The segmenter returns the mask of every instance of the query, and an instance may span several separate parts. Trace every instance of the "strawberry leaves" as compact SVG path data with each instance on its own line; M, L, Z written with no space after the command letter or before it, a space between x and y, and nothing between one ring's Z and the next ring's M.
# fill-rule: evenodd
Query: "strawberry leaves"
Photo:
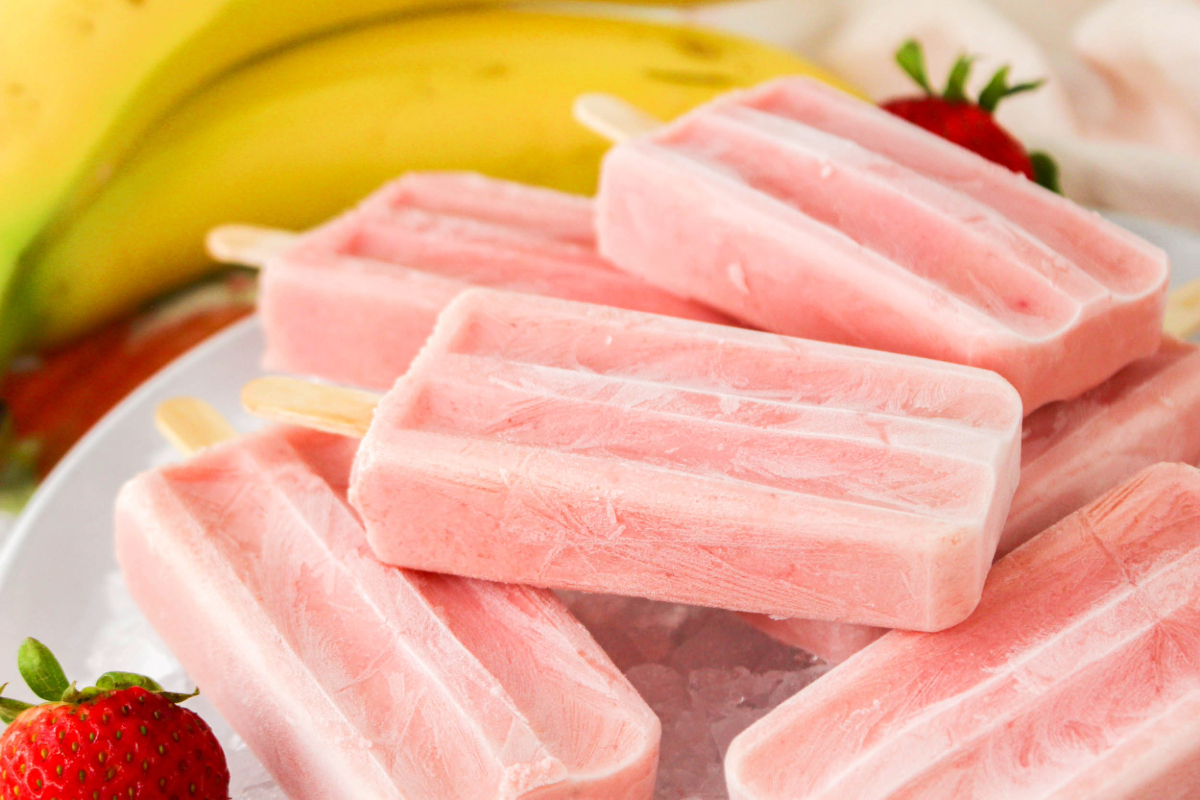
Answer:
M153 693L173 704L178 704L199 694L198 689L189 694L169 692L151 678L136 673L113 671L100 676L95 685L81 689L67 679L59 662L48 648L36 639L27 638L18 650L18 670L32 692L47 703L77 704L92 701L125 690L137 687ZM25 702L2 696L8 684L0 685L0 722L11 724L22 712L35 706Z
M4 684L0 686L0 719L5 725L10 724L24 711L33 707L31 704L10 698L6 698L2 696L8 684Z
M900 67L929 95L934 95L935 93L928 79L922 46L916 40L910 39L905 42L897 52L895 58Z
M67 680L60 664L47 647L36 639L27 638L20 647L18 653L18 670L28 686L39 698L49 701L58 701L69 687ZM0 720L5 724L10 724L24 711L35 706L25 702L1 696L8 686L6 682L0 688Z
M1029 154L1030 160L1034 174L1034 181L1040 186L1058 194L1062 194L1059 168L1057 162L1048 154L1043 151L1036 151Z
M981 93L977 101L972 101L967 91L967 86L975 60L974 56L962 55L955 62L949 74L945 88L939 95L932 87L928 77L923 48L916 39L908 39L896 52L895 59L899 66L930 96L936 96L950 103L974 103L991 115L1003 99L1018 94L1035 90L1045 84L1044 79L1008 85L1010 67L1005 65L995 72Z
M45 645L33 638L27 638L20 647L18 653L18 669L21 676L32 691L41 699L52 702L59 701L70 686L59 662Z
M883 107L887 110L1029 178L1045 188L1061 194L1058 165L1044 152L1030 153L994 120L994 111L1005 98L1039 89L1046 81L1038 80L1009 84L1010 66L1003 66L994 73L975 101L970 97L967 87L975 61L974 56L962 55L953 64L942 93L936 92L929 78L922 45L913 38L902 43L895 55L896 63L924 90L926 97L917 99L901 98L884 103Z
M1041 87L1045 83L1044 79L1019 83L1011 86L1008 84L1009 66L1005 65L996 72L980 94L978 105L989 113L994 113L1001 100L1014 95L1035 90Z
M974 59L969 56L960 56L956 61L951 70L947 80L946 86L942 94L943 99L951 103L966 103L970 101L966 91L966 84L970 76Z

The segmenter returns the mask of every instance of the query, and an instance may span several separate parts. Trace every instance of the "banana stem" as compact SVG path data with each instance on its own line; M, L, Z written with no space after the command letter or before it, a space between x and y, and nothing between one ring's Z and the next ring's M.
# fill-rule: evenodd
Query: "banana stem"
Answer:
M1178 338L1185 339L1200 331L1200 279L1187 283L1170 293L1167 300L1164 327L1165 332Z

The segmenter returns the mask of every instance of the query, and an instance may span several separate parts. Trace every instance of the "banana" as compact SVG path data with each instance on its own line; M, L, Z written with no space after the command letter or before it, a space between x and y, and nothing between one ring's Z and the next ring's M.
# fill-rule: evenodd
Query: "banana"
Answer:
M468 0L313 0L281 5L271 0L3 0L0 4L0 308L0 369L19 342L12 334L18 321L8 319L17 301L14 274L21 270L26 249L52 216L69 213L69 205L85 202L116 169L123 155L152 122L177 101L209 79L255 54L347 23L418 8L460 4Z
M464 168L578 192L591 192L606 143L571 120L571 103L580 92L603 91L619 95L661 118L668 119L722 91L779 75L816 70L789 54L736 37L671 26L503 10L476 10L420 16L357 28L291 48L230 73L197 94L152 129L120 169L88 203L55 220L29 252L16 296L23 302L0 320L23 318L30 344L57 342L213 267L202 251L203 234L211 226L232 220L291 228L307 227L346 207L385 180L408 169Z
M5 0L0 5L0 257L16 255L70 190L80 195L80 184L100 183L121 151L158 115L197 85L252 55L349 22L438 5L462 4L466 0L315 0L283 5L267 0Z
M218 0L3 0L0 4L0 295L4 291L23 251L51 214L66 214L63 204L85 202L117 168L123 155L151 123L190 92L239 63L279 47L349 25L419 10L491 3L499 0ZM0 356L10 342L0 339Z

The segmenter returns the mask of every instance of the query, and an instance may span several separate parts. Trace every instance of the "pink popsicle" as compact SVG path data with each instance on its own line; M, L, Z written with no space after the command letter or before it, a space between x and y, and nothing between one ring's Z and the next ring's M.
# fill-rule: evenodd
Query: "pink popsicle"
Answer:
M604 161L597 204L599 251L623 269L684 296L693 297L764 330L946 360L995 370L1015 385L1029 412L1050 401L1073 398L1158 348L1169 267L1163 253L1116 226L1025 179L871 105L806 78L787 78L717 99L655 133L614 146Z
M1186 465L1154 465L997 562L975 615L959 626L939 634L890 633L789 700L735 739L726 757L726 777L732 800L917 800L1184 800L1195 796L1200 773L1200 471Z
M595 252L591 201L586 198L467 173L411 173L379 190L353 210L303 236L294 246L265 265L261 283L260 309L267 340L265 366L271 370L299 373L371 388L386 389L402 374L429 334L439 310L469 285L491 286L726 323L726 317L699 304L681 299L612 267Z
M365 534L344 498L355 442L340 437L282 427L206 451L185 463L147 472L126 485L117 502L117 554L130 593L192 677L294 800L392 800L600 798L650 800L653 788L659 736L658 720L588 634L552 594L540 590L402 570L380 564L366 546Z
M1017 479L1021 403L1013 388L993 373L968 367L582 303L477 288L461 295L442 314L429 344L379 406L355 461L350 498L365 522L372 548L385 563L525 584L613 593L743 610L934 630L960 622L976 604Z
M1200 348L1165 336L1157 354L1135 362L1081 397L1044 406L1025 418L1021 449L1021 477L996 553L1000 557L1032 538L1035 534L1095 499L1143 468L1162 461L1200 462ZM805 649L833 664L842 662L887 632L887 628L805 619L781 619L747 613L746 620L764 632L788 644Z
M1000 557L1149 465L1164 461L1200 464L1200 348L1166 337L1155 356L1135 362L1101 385L1072 401L1062 401L1043 407L1024 420L1021 476L997 552ZM831 663L839 663L886 633L887 629L818 620L778 619L762 615L745 615L747 621L783 642L805 649Z

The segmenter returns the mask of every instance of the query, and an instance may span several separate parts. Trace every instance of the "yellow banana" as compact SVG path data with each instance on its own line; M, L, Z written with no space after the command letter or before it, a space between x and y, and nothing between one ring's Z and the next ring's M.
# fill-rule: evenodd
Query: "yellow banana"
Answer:
M349 22L417 8L460 3L465 0L311 0L283 5L267 0L5 0L0 5L0 259L15 257L70 190L81 195L81 185L101 183L121 149L171 104L209 78L256 53Z
M28 326L39 344L63 339L168 287L184 282L211 267L202 250L203 233L212 225L233 220L296 228L311 225L347 206L386 179L408 169L461 168L582 192L591 191L606 143L571 120L571 101L583 91L618 93L659 117L670 118L724 90L782 74L815 71L789 54L739 38L680 27L501 10L476 10L416 17L358 28L285 50L229 74L190 99L154 128L98 195L55 223L29 255L20 290Z
M421 9L492 2L496 0L274 0L3 0L0 4L0 297L20 256L50 214L64 212L63 203L82 203L115 169L126 150L154 120L191 91L240 62L283 45L344 26ZM12 343L0 338L0 357Z

